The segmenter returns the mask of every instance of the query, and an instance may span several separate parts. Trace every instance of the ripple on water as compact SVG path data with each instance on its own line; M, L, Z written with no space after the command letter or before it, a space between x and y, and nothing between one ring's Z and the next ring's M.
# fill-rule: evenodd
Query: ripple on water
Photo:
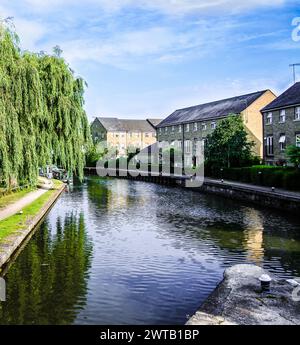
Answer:
M39 230L20 255L7 275L9 303L4 305L0 315L0 322L5 323L86 324L183 324L213 290L222 278L224 268L241 263L254 263L264 267L279 277L286 278L300 275L300 220L271 211L240 205L231 201L190 191L134 181L91 179L86 185L77 187L62 197L53 208ZM41 262L46 262L50 265L39 270Z

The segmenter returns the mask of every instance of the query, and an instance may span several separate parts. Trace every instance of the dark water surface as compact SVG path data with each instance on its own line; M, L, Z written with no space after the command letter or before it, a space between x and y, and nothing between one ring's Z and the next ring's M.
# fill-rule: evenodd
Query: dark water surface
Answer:
M192 315L203 301L213 290L221 279L225 268L237 263L254 263L266 268L279 277L289 278L300 275L300 219L270 210L263 210L224 199L186 190L139 182L113 179L109 180L93 178L82 186L75 186L61 197L5 276L7 283L7 302L0 303L0 324L184 324L188 315Z

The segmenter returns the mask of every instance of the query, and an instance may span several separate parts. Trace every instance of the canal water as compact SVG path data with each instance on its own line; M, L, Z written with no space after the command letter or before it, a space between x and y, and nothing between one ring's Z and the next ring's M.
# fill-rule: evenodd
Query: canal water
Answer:
M91 178L83 186L75 186L61 197L9 270L5 277L7 284L7 301L0 304L0 324L184 324L221 280L224 269L234 264L253 263L266 268L278 277L285 278L300 276L300 219L270 210L265 210L210 195L204 195L193 191L147 183L124 180Z

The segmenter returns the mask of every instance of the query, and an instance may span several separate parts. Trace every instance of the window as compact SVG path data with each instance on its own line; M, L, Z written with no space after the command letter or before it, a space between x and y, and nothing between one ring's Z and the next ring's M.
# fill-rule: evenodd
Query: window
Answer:
M281 134L280 136L279 143L280 147L280 151L283 152L286 148L286 138L285 134Z
M190 124L187 124L186 127L186 132L189 132L190 130Z
M273 136L268 136L266 139L266 152L268 156L274 155L273 139Z
M267 114L266 123L268 125L272 124L273 120L273 113L271 112Z
M297 133L296 136L296 146L299 147L300 147L300 133Z
M286 119L286 110L282 110L280 111L279 122L281 123L285 123Z
M182 150L182 142L183 141L179 140L177 142L177 148L181 150Z
M216 129L216 122L212 122L211 125L211 129L214 129L212 130Z
M162 131L162 128L159 128L159 132L161 135ZM132 134L129 135L132 136Z
M296 121L300 120L300 107L296 107L295 112L295 119Z
M145 133L145 137L149 137L149 133Z
M207 129L207 127L206 123L202 123L202 129L203 131Z
M194 123L194 131L197 131L198 130L198 126L197 123Z
M172 132L176 131L175 130L175 126L172 126Z
M186 140L184 143L185 147L185 152L186 154L190 154L191 152L191 142L190 140Z
M167 133L168 132L168 128L166 126L165 128L165 132Z
M182 131L182 126L180 125L179 124L178 129L179 133L183 132Z

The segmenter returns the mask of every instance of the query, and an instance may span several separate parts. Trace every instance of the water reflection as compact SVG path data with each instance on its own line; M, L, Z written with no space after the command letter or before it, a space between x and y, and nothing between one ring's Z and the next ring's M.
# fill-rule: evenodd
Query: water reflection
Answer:
M78 311L85 307L88 275L87 274L91 262L92 246L87 238L83 215L67 214L64 219L58 218L56 224L56 228L52 234L47 222L43 223L22 254L22 259L15 262L5 277L7 284L7 302L0 305L0 324L69 324L73 323Z
M85 186L75 186L58 201L39 230L18 258L8 273L8 301L0 307L0 323L85 324L183 324L186 320L186 315L194 313L204 299L211 293L222 277L224 268L239 263L253 263L263 266L279 277L286 278L300 275L300 219L280 213L240 204L222 198L181 189L134 181L91 178Z

